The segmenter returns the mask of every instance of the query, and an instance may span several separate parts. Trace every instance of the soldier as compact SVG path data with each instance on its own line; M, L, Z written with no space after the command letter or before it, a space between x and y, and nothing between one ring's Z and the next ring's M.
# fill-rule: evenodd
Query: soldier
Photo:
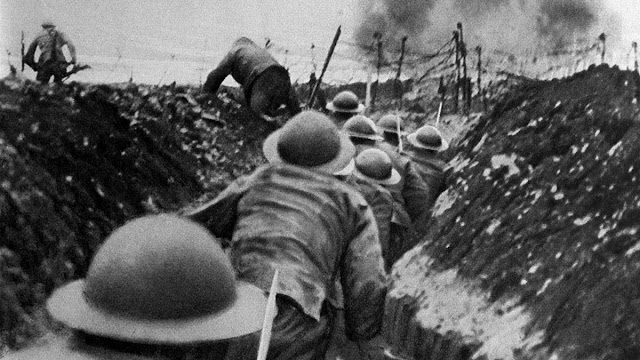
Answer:
M330 115L335 124L340 128L341 128L346 121L350 118L361 113L365 110L365 106L359 102L357 95L351 91L346 90L340 92L334 97L332 101L327 104L326 109L330 111Z
M448 149L449 144L435 127L426 124L407 137L410 147L405 151L415 165L416 169L430 190L431 198L429 201L432 207L437 198L445 189L445 171L446 163L440 158L438 153Z
M290 115L297 114L301 109L295 90L291 85L289 72L273 58L267 50L259 47L252 41L244 36L235 41L230 51L221 61L216 68L209 73L207 79L202 88L203 92L210 94L215 94L226 77L230 75L242 86L247 103L254 112L260 116L266 115L271 116L276 116L280 114L279 108L284 105L287 109Z
M269 355L269 359L320 359L325 355L336 318L335 284L339 276L344 298L347 338L356 341L363 341L374 337L380 329L386 292L386 277L374 215L365 200L355 189L339 181L333 175L351 164L355 150L348 138L340 132L327 116L315 111L302 111L264 141L263 152L269 163L248 176L236 180L213 200L186 215L206 225L216 236L231 239L230 256L239 278L252 283L268 292L273 271L279 269L279 285L277 298L278 314L274 321L273 334Z
M356 147L358 153L370 148L376 148L385 152L390 158L394 168L400 173L401 179L397 184L388 187L395 200L406 210L416 231L421 234L426 231L425 225L430 216L430 208L425 202L431 198L430 191L407 157L398 153L389 145L380 141L382 136L377 135L377 130L375 125L372 120L362 115L351 117L343 126L342 131L347 134Z
M52 22L47 20L42 23L42 30L31 43L23 60L30 67L37 72L36 80L47 84L53 75L55 83L60 83L66 74L67 65L76 63L76 50L74 45L69 37L64 32L56 30L56 26ZM72 59L68 63L62 49L66 45ZM41 51L37 64L35 61L35 53L37 48Z
M236 280L231 264L214 237L202 226L190 220L172 215L150 215L132 220L114 231L105 241L93 258L86 278L72 282L56 290L47 301L47 309L53 318L70 327L74 333L69 337L9 355L6 360L39 359L65 360L134 359L240 359L256 355L267 299L264 292L251 284Z
M398 215L394 216L395 209L392 194L384 187L397 184L401 180L400 175L397 170L393 168L391 160L387 154L381 150L372 148L363 151L355 158L355 167L353 173L353 180L349 182L360 191L372 208L377 222L383 257L385 261L386 268L388 271L393 263L389 253L389 249L391 236L391 226L392 220Z
M401 136L405 135L404 131L404 127L402 122L400 116L392 114L388 114L381 117L376 124L378 128L382 131L382 135L385 142L392 146L397 150L399 145L400 139Z

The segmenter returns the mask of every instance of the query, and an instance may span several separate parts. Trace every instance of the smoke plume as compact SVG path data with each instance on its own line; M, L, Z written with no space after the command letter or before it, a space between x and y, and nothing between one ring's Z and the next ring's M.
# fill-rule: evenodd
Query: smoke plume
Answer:
M605 19L606 13L598 0L361 0L359 21L354 33L355 40L362 46L369 47L378 33L387 44L398 43L403 36L407 36L409 46L422 50L434 50L451 38L458 22L463 24L464 39L469 47L481 46L485 48L502 50L513 53L535 50L558 50L567 49L578 44L595 43L599 33L616 31L611 25L610 17Z

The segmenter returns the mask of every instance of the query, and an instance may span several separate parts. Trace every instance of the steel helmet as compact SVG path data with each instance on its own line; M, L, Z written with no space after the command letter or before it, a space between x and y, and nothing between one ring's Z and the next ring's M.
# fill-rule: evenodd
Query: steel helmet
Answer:
M362 112L365 108L364 104L360 104L358 98L355 93L349 90L340 92L334 97L332 101L327 104L326 107L329 111L348 113L354 113L354 114Z
M355 148L347 136L339 131L336 125L325 115L319 112L310 110L301 112L288 121L284 126L267 137L263 145L263 152L268 161L272 163L286 163L300 166L322 172L332 174L341 170L348 166L355 154Z
M343 125L342 130L345 133L350 137L373 140L382 140L382 137L378 134L377 127L373 121L369 118L363 115L357 115L352 117Z
M383 151L375 148L371 148L363 151L355 158L355 168L353 172L354 175L362 179L375 183L385 185L393 185L398 183L401 178L397 170L393 168L390 157Z
M182 344L213 341L232 338L255 332L261 328L266 304L266 297L262 290L250 284L236 281L230 262L215 238L202 226L188 219L172 215L151 215L135 219L116 229L105 241L93 259L85 279L75 281L56 290L47 302L47 309L53 317L71 328L102 337L137 343L160 344Z
M433 126L426 125L416 130L416 131L406 137L409 143L415 147L430 150L438 151L442 151L446 150L449 146L448 142L443 138L439 130Z

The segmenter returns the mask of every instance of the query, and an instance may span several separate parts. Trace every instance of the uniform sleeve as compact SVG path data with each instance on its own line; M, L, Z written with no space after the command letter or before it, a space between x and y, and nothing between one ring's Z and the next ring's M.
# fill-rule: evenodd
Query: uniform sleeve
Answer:
M37 38L30 43L30 44L26 53L24 57L24 61L27 65L31 66L35 64L35 60L34 58L38 43Z
M60 34L64 44L66 44L67 47L69 51L71 58L71 60L74 64L76 61L76 50L75 46L71 40L65 33L61 32L58 34Z
M301 110L300 104L297 95L293 86L290 86L287 102L287 107L292 115L294 115L300 112Z
M195 209L187 212L183 215L197 222L202 224L217 237L227 239L231 239L237 218L237 205L246 189L246 178L239 178L231 184L214 199Z
M381 329L386 291L386 278L376 224L371 208L365 204L357 207L356 226L351 240L347 247L341 268L341 281L344 297L346 335L351 340L366 340L374 337Z
M227 76L231 74L233 67L233 62L236 56L234 51L230 51L225 57L218 65L218 66L209 73L205 82L202 89L205 92L212 93L216 93L224 80Z
M410 162L407 162L405 169L405 183L402 191L402 195L406 205L406 209L413 224L415 229L419 233L424 233L426 224L431 216L431 191L428 186L421 177L417 171Z

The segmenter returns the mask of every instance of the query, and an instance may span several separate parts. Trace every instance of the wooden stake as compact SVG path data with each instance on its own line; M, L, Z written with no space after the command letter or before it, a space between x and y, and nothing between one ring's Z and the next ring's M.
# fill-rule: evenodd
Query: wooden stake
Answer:
M454 30L453 34L455 45L455 49L456 53L455 56L456 78L456 82L454 92L454 113L458 114L459 91L461 74L460 73L460 55L459 36L458 32Z
M308 108L311 109L314 103L316 93L318 88L322 82L322 80L332 56L341 33L341 26L339 26L336 32L330 48L324 63L322 71L314 87L309 99L308 104Z
M267 303L260 340L257 358L257 360L265 360L267 356L269 346L271 338L273 321L276 314L276 298L278 283L279 270L276 268L273 278Z

